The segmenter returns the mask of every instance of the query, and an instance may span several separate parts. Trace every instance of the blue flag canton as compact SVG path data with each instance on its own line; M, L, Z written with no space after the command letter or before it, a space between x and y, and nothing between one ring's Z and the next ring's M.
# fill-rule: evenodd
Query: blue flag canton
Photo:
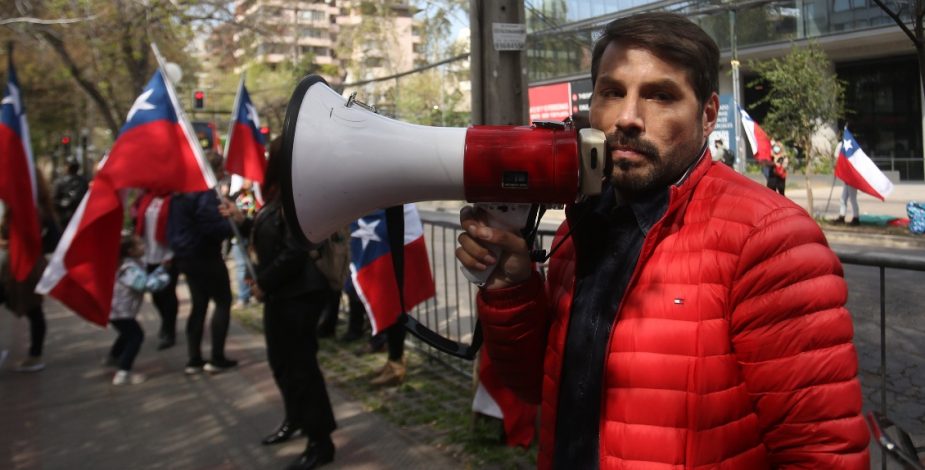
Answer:
M850 159L859 149L859 145L850 132L846 127L843 134L842 153L844 153L845 157Z
M120 131L121 134L135 127L161 120L172 122L178 121L176 112L170 98L165 81L159 68L154 74L142 92L136 99L128 113L126 122Z
M385 214L385 210L378 210L351 223L350 228L351 236L350 245L352 262L358 270L382 256L388 254L390 250L388 233Z
M18 135L22 136L21 122L21 118L25 113L25 108L22 100L21 91L13 65L10 63L9 68L7 85L5 88L0 109L0 121L4 125L10 128Z
M260 133L259 124L259 119L248 92L246 88L242 84L238 108L236 111L236 121L244 125L248 126L255 140L262 145L266 144L264 136Z

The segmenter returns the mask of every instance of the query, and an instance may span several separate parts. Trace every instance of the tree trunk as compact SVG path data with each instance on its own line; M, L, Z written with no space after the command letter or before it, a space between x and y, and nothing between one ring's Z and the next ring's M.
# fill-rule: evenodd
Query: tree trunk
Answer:
M812 174L813 157L811 151L811 141L808 139L802 143L802 149L805 163L804 170L805 182L807 194L807 211L811 217L815 218L814 203L811 178Z

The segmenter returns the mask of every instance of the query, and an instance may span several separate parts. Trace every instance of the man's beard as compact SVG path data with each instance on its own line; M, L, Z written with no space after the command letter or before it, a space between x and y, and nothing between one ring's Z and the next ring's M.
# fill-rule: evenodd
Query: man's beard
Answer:
M691 155L697 150L685 146L676 148L674 152L663 155L652 142L636 135L629 135L618 130L613 133L607 135L607 143L610 149L620 148L633 151L643 156L646 161L641 163L622 160L614 161L610 181L614 188L624 196L630 197L666 187L678 180L695 157Z

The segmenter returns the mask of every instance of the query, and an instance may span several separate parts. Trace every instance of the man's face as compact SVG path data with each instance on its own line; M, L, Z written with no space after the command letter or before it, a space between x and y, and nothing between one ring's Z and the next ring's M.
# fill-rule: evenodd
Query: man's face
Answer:
M694 90L683 69L659 58L647 50L636 46L624 46L612 42L605 50L601 58L590 107L591 126L606 133L614 165L611 181L615 188L625 195L631 195L669 185L677 180L699 155L699 151L715 125L718 107L718 97L714 92L702 107L698 102Z

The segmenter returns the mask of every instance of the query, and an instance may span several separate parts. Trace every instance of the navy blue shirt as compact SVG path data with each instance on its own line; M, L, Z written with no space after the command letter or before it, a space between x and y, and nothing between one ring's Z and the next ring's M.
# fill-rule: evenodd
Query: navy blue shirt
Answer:
M629 203L617 204L613 188L608 185L600 196L576 207L569 217L577 225L573 236L578 256L576 271L576 286L566 338L560 383L555 434L554 465L555 469L595 469L599 467L599 433L604 364L608 343L619 305L633 273L646 236L651 228L666 213L668 202L668 188Z

